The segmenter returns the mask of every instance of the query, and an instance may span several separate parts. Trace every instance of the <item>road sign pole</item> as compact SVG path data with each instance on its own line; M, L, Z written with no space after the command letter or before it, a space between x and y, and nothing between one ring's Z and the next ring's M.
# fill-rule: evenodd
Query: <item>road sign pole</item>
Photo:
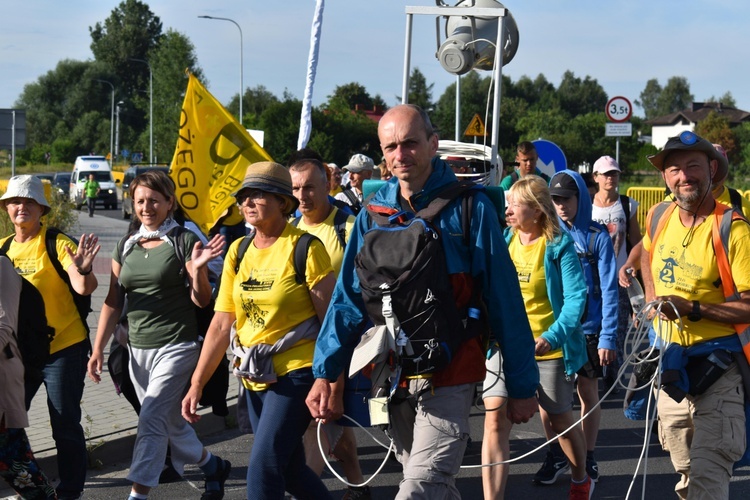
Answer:
M11 140L11 177L15 176L16 153L15 146L15 132L16 122L15 124L16 113L14 109L12 112L12 117Z
M620 140L619 135L616 139L616 155L615 159L618 165L619 165L619 160L620 144Z

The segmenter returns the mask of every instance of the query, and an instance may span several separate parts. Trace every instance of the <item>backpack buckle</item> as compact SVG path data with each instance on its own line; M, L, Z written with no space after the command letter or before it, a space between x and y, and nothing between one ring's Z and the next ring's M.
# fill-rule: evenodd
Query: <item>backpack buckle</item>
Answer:
M390 293L384 293L382 300L382 312L384 317L392 317L393 313L391 297ZM384 284L380 287L387 289L387 285Z

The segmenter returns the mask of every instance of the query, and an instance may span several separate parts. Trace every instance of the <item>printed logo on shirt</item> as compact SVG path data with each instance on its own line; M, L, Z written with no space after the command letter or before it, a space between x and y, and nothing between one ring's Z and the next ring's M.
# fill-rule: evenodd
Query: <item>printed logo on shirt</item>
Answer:
M242 307L247 319L247 322L256 330L262 330L265 326L265 317L269 312L262 310L259 306L255 304L252 297L248 296L246 301L245 297L242 298Z
M243 291L267 291L272 288L276 274L276 270L252 270L248 279L240 284Z
M702 275L703 271L703 267L699 265L689 263L685 257L685 253L678 257L678 249L675 245L667 250L664 245L658 245L658 257L663 264L659 272L659 279L666 288L671 288L691 294L697 293L696 286Z

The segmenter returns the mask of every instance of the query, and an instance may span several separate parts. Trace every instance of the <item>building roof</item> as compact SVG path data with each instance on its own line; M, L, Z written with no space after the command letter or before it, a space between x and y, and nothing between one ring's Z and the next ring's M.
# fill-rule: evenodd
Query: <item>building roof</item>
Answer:
M697 123L705 119L713 110L728 119L730 126L735 126L750 119L750 112L737 109L733 107L714 102L693 102L690 107L677 112L655 118L646 122L654 126L669 126L680 122Z
M355 106L355 110L351 111L354 113L362 112L364 115L377 124L385 113L385 111L381 106L375 105L372 110L366 109L363 105L357 104Z

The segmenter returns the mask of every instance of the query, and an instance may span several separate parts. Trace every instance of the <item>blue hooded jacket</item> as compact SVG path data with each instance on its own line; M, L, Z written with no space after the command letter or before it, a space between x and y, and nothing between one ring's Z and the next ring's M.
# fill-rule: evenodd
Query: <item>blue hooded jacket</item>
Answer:
M559 237L547 242L544 258L545 278L549 301L552 308L555 320L541 336L550 344L552 350L562 348L565 373L568 377L572 377L588 360L585 342L580 322L586 303L586 286L572 239L568 234L563 232ZM514 236L513 228L505 228L505 242L509 244Z
M584 180L576 171L564 170L555 174L550 181L550 186L554 185L555 179L563 175L571 176L575 181L579 191L577 210L572 227L560 219L560 226L572 237L584 271L584 275L588 289L588 303L586 316L582 322L583 332L588 335L600 333L598 348L616 350L616 344L618 317L618 285L616 260L611 238L606 228L592 219L592 205L590 196ZM593 259L597 264L599 279L599 293L595 292L594 272L588 258L583 256L593 248Z
M449 275L464 274L472 278L481 287L493 335L498 340L504 359L504 369L509 397L521 399L533 397L539 384L539 373L534 358L534 341L524 308L516 273L503 238L495 206L481 190L475 193L470 232L470 247L464 245L460 198L453 201L439 213L434 222L441 232ZM335 380L346 367L369 319L365 309L354 264L355 257L362 245L364 233L374 225L366 209L358 215L345 251L341 270L329 307L316 343L313 367L314 377ZM449 166L437 157L432 159L432 171L422 191L410 197L410 204L417 211L427 206L432 197L448 184L457 180ZM475 382L484 379L484 350L478 345L470 358L460 356L461 350L444 371L454 373L469 371L480 374ZM392 178L375 193L371 204L400 210L398 179ZM443 380L442 385L455 385L459 381ZM434 376L435 386L441 378L437 372ZM477 339L464 342L461 349L469 343Z

